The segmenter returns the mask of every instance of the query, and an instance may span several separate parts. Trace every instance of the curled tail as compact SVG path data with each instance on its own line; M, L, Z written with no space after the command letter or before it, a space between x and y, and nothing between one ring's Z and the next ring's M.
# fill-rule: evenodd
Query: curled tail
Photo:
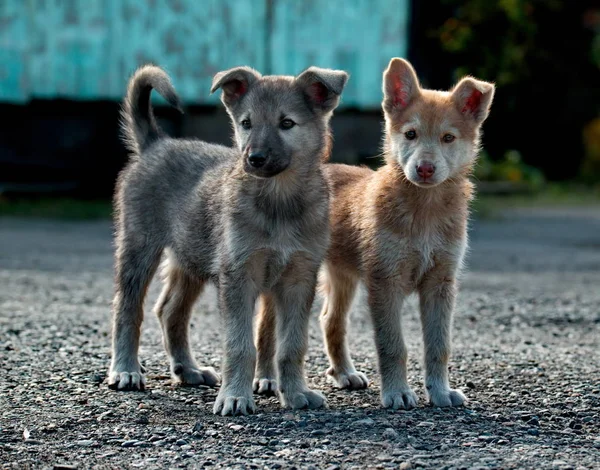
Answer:
M162 69L153 65L146 65L139 68L130 79L121 114L122 118L121 124L124 136L125 145L134 154L139 155L161 136L162 132L155 119L150 100L151 91L154 89L171 105L182 112L178 95L171 83L168 74Z

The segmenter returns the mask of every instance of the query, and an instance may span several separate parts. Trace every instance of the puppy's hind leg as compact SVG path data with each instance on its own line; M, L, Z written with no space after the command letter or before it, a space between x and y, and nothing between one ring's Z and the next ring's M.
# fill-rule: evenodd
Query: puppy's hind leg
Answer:
M328 375L339 388L346 389L362 389L368 387L368 379L363 373L356 371L349 353L347 338L347 323L348 311L353 299L358 281L357 279L341 272L330 266L325 266L320 281L320 286L325 297L320 319L327 352L331 365L327 372Z
M112 348L112 359L108 377L109 388L117 390L143 390L145 386L145 380L138 357L139 342L141 326L143 319L143 301L150 281L156 271L162 251L162 247L149 245L146 240L138 240L136 236L127 237L122 233L117 242L118 246L116 256L116 290L113 305Z
M278 389L276 377L275 361L276 347L276 306L274 298L269 294L265 294L260 297L257 324L257 364L254 382L254 391L259 394L270 395L274 395Z
M203 385L213 386L218 383L219 377L213 368L202 368L197 365L191 353L189 342L189 325L193 305L200 294L204 285L204 281L189 276L171 260L167 260L164 273L165 277L165 285L155 308L156 313L160 321L165 349L169 357L172 375L176 382L188 386Z

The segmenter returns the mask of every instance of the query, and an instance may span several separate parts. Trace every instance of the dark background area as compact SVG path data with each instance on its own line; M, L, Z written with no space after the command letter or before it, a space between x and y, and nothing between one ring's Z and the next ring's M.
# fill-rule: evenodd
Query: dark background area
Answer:
M447 89L463 75L468 74L497 83L497 93L490 117L484 126L484 160L490 165L502 165L508 158L516 170L508 173L489 171L477 174L480 180L489 179L527 179L527 168L532 168L547 181L577 181L596 184L600 181L600 10L597 2L582 0L499 1L413 0L411 13L408 58L414 65L424 87ZM0 191L5 197L46 194L94 198L110 198L116 176L128 158L119 135L119 103L110 101L35 100L24 105L0 104L4 122L0 129ZM381 113L347 108L338 110L332 122L335 142L332 160L337 161L373 164L380 151ZM221 107L187 105L184 115L160 106L155 109L162 126L170 135L192 137L229 145L231 140L228 118Z

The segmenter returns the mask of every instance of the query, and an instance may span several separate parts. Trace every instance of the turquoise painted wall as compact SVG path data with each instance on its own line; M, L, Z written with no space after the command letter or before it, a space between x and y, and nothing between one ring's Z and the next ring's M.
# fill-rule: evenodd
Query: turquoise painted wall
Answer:
M174 84L186 104L214 104L219 96L209 96L211 77L220 70L242 64L250 65L263 73L296 74L310 65L345 69L352 74L343 101L343 105L377 109L381 100L381 74L390 57L406 55L409 0L354 0L338 1L314 0L0 0L0 102L24 103L33 98L51 99L61 97L80 100L121 99L129 76L137 66L150 61L162 66L172 75Z

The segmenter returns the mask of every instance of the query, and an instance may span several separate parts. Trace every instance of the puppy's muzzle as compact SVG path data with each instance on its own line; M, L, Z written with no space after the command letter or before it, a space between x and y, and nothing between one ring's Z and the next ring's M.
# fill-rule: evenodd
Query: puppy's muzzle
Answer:
M263 151L259 150L251 152L248 156L248 162L252 167L256 168L260 168L264 166L267 160L267 157Z
M257 177L266 178L274 176L286 169L289 164L289 160L283 158L268 148L265 150L258 148L250 148L247 152L245 158L244 167L246 172Z

